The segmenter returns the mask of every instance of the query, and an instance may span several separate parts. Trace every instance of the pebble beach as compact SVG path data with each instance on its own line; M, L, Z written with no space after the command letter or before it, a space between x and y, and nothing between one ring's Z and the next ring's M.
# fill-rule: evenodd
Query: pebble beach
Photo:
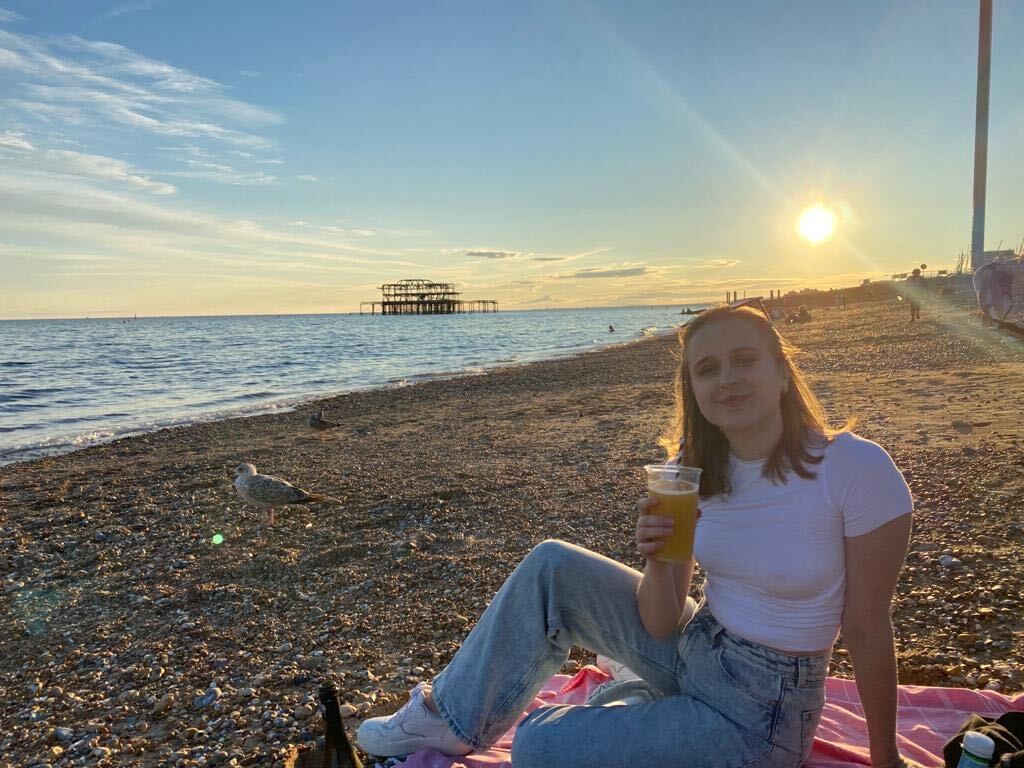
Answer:
M362 717L392 712L412 686L443 668L511 569L534 545L547 538L562 538L640 568L631 538L637 501L643 492L642 465L665 457L656 441L671 419L676 337L663 335L572 357L440 381L350 393L292 412L204 423L146 434L79 451L0 468L0 768L43 766L282 766L297 753L313 748L321 730L315 696L320 679L337 680L350 732ZM983 326L972 295L934 297L915 324L901 302L876 301L814 311L812 322L783 326L783 334L804 351L799 361L835 426L857 417L856 432L885 446L906 476L917 503L913 537L893 608L901 683L1024 691L1024 603L1019 555L1024 536L1024 340ZM224 467L244 462L342 503L279 510L274 528L262 527L263 514L239 500ZM320 407L339 427L315 432L306 426L306 413ZM830 674L850 678L852 670L840 640ZM565 671L593 660L576 650Z

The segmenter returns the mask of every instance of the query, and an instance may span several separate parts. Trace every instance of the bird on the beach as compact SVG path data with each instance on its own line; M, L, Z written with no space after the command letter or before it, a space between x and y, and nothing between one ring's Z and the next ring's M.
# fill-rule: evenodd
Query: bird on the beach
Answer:
M341 426L339 423L323 418L323 410L317 410L309 414L307 420L308 427L318 430L324 430L336 428Z
M274 511L276 507L289 505L315 503L342 504L340 500L321 494L308 492L294 486L285 480L272 476L257 473L255 466L249 463L240 463L232 471L236 491L243 500L265 511L267 526L274 526Z

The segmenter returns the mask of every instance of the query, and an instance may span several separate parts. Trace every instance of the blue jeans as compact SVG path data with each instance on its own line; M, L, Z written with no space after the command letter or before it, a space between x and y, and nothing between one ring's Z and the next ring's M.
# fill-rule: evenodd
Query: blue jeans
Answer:
M624 663L660 693L661 699L627 706L551 706L538 708L522 721L512 744L513 768L631 768L647 764L693 768L796 767L808 756L822 709L829 656L791 656L741 638L723 628L705 606L689 603L695 614L676 637L658 641L643 628L635 597L642 574L617 562L562 541L545 541L534 548L505 582L452 661L433 681L433 700L457 738L477 748L486 748L511 727L545 682L560 669L574 644Z

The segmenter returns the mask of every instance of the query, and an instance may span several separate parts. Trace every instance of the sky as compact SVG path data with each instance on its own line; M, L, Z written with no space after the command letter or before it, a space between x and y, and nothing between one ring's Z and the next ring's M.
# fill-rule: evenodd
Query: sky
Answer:
M349 312L380 298L379 285L409 277L454 283L465 299L496 299L502 309L691 303L805 287L840 287L905 271L920 263L948 269L970 245L978 4L964 0L707 2L466 1L356 3L324 0L285 4L263 0L0 0L0 318ZM1018 248L1024 235L1024 55L1024 3L995 0L986 247ZM819 203L836 213L836 233L817 247L801 239L794 226L802 210Z

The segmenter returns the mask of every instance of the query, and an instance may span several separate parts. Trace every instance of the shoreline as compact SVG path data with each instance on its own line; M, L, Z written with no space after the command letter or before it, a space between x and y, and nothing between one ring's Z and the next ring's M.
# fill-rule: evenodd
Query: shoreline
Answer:
M89 753L97 765L206 765L220 752L242 763L279 764L290 746L309 744L319 727L312 714L318 680L336 678L354 717L392 712L412 685L442 669L503 580L530 548L545 538L564 538L637 568L640 564L631 544L636 501L643 491L640 466L664 455L655 442L671 416L674 337L667 335L470 376L350 393L315 402L343 426L320 434L307 429L302 410L231 419L149 433L52 457L0 467L0 502L5 536L0 541L4 671L0 672L1 766L65 761ZM906 476L916 501L914 533L893 609L901 683L1024 690L1024 636L1020 619L1024 579L1016 566L1024 535L1024 419L1024 344L981 327L972 298L952 297L924 308L922 322L911 325L899 304L878 302L814 311L812 322L780 328L804 352L800 362L834 425L858 415L857 433L884 445ZM244 460L307 489L339 498L343 506L285 509L273 530L259 530L260 513L237 499L223 465ZM838 643L829 674L850 677L849 657ZM575 650L566 671L591 658ZM940 308L958 323L936 320Z
M548 357L532 358L515 361L504 359L478 365L468 365L465 369L427 371L387 381L356 386L348 389L289 396L252 405L225 410L200 413L146 426L128 427L117 433L94 438L88 436L101 429L68 436L65 442L46 446L29 445L0 449L0 468L12 466L47 458L65 455L90 448L114 444L124 439L189 427L198 424L256 417L278 413L288 413L304 408L315 408L321 403L351 394L373 390L385 390L415 385L431 381L441 381L470 376L485 376L497 370L554 361L639 342L650 337L642 333L629 339L565 352ZM16 450L21 454L27 454L22 458L7 459L3 455ZM653 336L671 335L678 331L678 326L671 329L657 332Z

